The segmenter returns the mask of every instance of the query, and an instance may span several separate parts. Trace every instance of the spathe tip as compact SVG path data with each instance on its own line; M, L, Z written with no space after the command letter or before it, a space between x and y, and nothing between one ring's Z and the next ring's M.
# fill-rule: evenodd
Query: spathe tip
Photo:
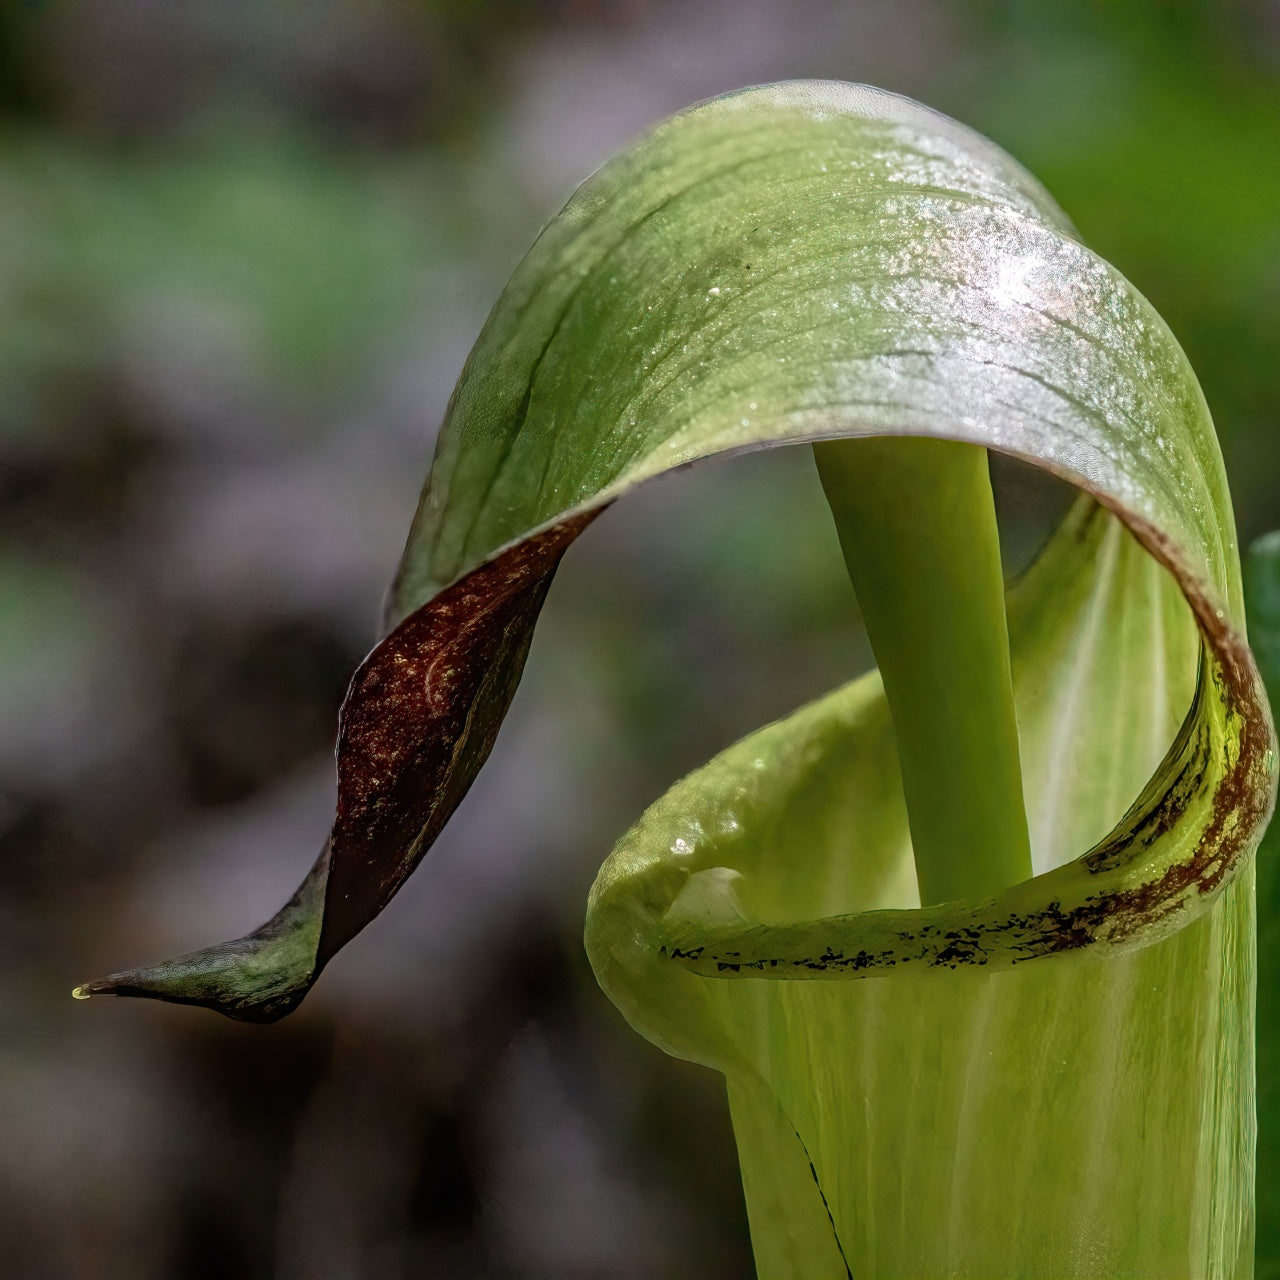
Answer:
M272 1022L297 1008L315 980L316 928L280 926L279 918L246 937L190 953L157 965L120 972L76 986L71 993L76 1000L89 1000L97 995L149 999L204 1007L241 1021Z
M110 996L136 994L131 990L121 990L122 986L130 979L140 978L148 971L140 970L132 973L112 975L106 978L85 982L73 987L70 994L72 999L79 1001L87 1001L96 996ZM161 992L156 991L157 998L163 998Z
M99 996L139 998L206 1007L239 1021L273 1022L296 1008L311 986L315 976L308 956L297 954L300 949L271 947L278 939L251 937L201 950L155 966L122 972L73 987L72 998L83 1001Z
M247 936L180 956L160 964L120 972L75 986L72 997L83 1001L99 995L153 999L208 1008L240 1021L273 1022L298 1007L318 976L317 953L324 899L326 857L322 857L292 899L270 920Z

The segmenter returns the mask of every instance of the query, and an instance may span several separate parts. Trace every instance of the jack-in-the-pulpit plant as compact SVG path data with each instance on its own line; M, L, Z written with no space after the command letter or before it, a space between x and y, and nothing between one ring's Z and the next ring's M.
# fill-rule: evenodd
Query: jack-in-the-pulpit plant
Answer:
M355 675L340 719L338 813L323 856L276 918L247 938L77 989L201 1003L241 1018L271 1020L295 1007L335 953L380 911L428 849L486 757L519 677L536 617L561 554L602 508L649 478L704 457L810 441L880 669L747 738L674 787L620 840L591 893L585 941L600 983L630 1022L661 1048L724 1072L761 1277L1239 1277L1251 1274L1254 1229L1253 854L1273 805L1275 746L1266 699L1247 643L1232 511L1210 417L1179 345L1137 290L1083 245L1047 193L1003 152L962 126L893 94L837 83L787 83L722 97L675 116L588 180L537 240L491 314L459 381L391 598L385 637ZM1081 496L1031 568L1004 591L985 451L1014 455L1076 485Z

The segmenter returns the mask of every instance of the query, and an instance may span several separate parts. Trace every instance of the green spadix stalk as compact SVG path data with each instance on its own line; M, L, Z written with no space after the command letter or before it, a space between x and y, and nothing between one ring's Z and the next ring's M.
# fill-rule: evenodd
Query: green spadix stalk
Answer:
M698 459L786 443L856 441L822 457L824 475L886 675L874 672L736 744L668 791L619 842L591 891L585 944L601 986L649 1041L725 1075L760 1277L1248 1277L1253 1249L1253 855L1274 802L1275 750L1269 707L1247 642L1230 498L1209 414L1180 347L1141 294L1083 244L1045 190L1001 150L954 122L891 94L832 82L747 89L678 114L591 177L539 237L488 318L454 393L389 604L386 635L352 679L338 734L339 803L331 836L304 885L274 919L244 938L80 988L203 1004L240 1018L270 1020L294 1008L342 946L376 916L421 859L486 758L517 681L558 558L600 510L647 480ZM999 608L998 563L987 514L965 535L947 528L964 513L922 459L948 459L980 478L977 449L997 449L1056 474L1081 490L1073 510ZM861 449L884 454L877 488L857 464ZM869 575L897 559L901 588Z
M926 905L993 893L1032 876L1031 857L1023 797L999 543L986 451L974 445L932 439L833 441L813 448L893 716L921 900Z

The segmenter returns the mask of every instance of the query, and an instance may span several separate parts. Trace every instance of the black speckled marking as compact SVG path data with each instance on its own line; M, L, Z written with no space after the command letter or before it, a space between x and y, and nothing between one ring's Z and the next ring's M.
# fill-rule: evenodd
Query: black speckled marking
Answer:
M1205 788L1208 776L1219 769L1208 816L1190 853L1144 883L1089 895L1067 907L1056 897L1034 911L974 918L973 926L926 923L894 933L895 946L847 953L828 945L820 954L761 956L754 946L748 960L741 951L702 946L668 953L701 974L728 976L759 973L782 978L874 974L905 965L926 969L978 968L992 964L1012 965L1101 943L1123 943L1162 933L1177 915L1193 910L1220 890L1251 855L1274 806L1273 732L1261 681L1248 648L1190 576L1180 570L1173 550L1157 531L1125 517L1143 543L1181 582L1205 641L1196 700L1167 757L1177 764L1158 795L1146 790L1109 838L1079 861L1093 877L1119 870L1176 828ZM1226 761L1212 758L1219 748L1204 706L1210 697L1225 712ZM761 927L750 932L761 943L771 931Z

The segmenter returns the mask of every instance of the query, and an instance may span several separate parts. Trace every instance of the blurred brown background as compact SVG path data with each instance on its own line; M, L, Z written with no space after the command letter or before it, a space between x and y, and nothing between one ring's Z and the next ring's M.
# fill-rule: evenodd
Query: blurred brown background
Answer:
M613 840L669 782L732 740L865 665L851 596L806 454L792 449L699 470L653 486L609 513L570 554L544 616L522 691L488 768L426 864L383 918L334 962L300 1013L274 1028L240 1027L197 1010L67 998L74 982L243 932L272 912L309 865L330 820L334 719L347 677L370 643L448 393L484 315L521 252L578 181L646 125L696 99L756 81L808 75L864 80L914 95L987 131L1045 179L1091 243L1143 287L1183 340L1219 422L1244 538L1280 523L1280 7L1275 4L694 0L312 0L0 0L0 1191L0 1277L170 1278L746 1277L751 1257L718 1079L663 1056L629 1032L595 987L579 946L586 889Z

